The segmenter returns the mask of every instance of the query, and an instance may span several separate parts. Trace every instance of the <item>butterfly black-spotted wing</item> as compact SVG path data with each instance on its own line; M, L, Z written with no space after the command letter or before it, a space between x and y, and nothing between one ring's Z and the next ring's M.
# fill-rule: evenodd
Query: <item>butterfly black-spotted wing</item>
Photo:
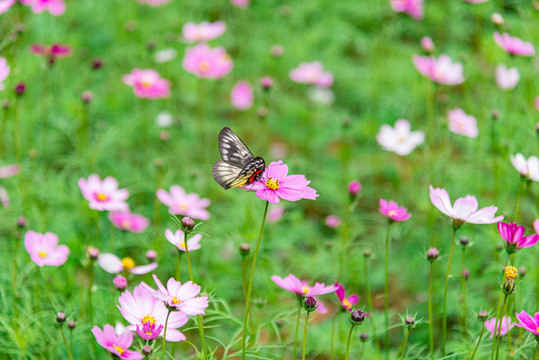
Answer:
M254 157L250 151L240 138L226 126L220 131L218 139L219 150L221 155L222 160L216 162L213 166L212 172L215 179L225 190L234 187L240 187L251 184L259 179L265 168L265 163L262 157Z

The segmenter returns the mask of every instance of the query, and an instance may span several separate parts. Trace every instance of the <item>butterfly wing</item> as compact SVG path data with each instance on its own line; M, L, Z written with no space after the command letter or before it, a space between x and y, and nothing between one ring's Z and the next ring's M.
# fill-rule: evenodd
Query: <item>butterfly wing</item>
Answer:
M213 165L212 172L214 178L225 190L238 185L234 185L238 183L238 178L243 169L229 164L224 161L218 161Z
M218 139L219 150L223 161L242 170L251 162L255 159L251 152L239 137L229 128L225 127L220 131Z

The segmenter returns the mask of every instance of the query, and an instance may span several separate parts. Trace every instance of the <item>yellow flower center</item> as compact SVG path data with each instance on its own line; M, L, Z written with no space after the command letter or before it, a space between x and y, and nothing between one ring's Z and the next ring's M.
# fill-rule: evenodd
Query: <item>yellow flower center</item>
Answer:
M182 203L180 204L179 205L180 210L185 211L189 208L188 207L186 204Z
M114 347L116 351L118 351L119 354L122 355L125 353L125 349L121 346L115 345L112 346Z
M96 197L98 201L106 201L108 200L108 196L106 194L102 193L97 193Z
M42 251L41 252L40 250L39 255L41 258L45 258L47 255L47 253Z
M515 279L518 274L518 272L516 268L512 266L507 266L505 269L505 278L509 280L511 280Z
M280 189L279 188L279 179L273 180L271 176L266 182L265 184L267 188L274 190Z
M397 213L396 211L392 210L388 212L388 216L391 217L396 215Z
M183 242L178 245L178 246L183 249L185 250L186 248L186 244L187 243Z
M200 62L199 67L200 71L204 72L208 72L210 70L211 66L211 64L207 61L205 60Z
M344 306L348 309L349 309L353 306L352 305L348 300L349 299L344 299L342 302Z
M145 80L146 81L142 81L141 84L142 87L147 88L151 87L152 84L149 81Z
M536 332L538 332L539 334L539 326L536 330Z
M304 295L308 294L310 290L308 287L304 286L302 290Z
M180 304L181 302L181 300L176 298L177 297L173 297L172 303L175 304Z
M129 229L131 226L131 221L127 219L123 220L120 224L120 227L124 229Z
M143 317L142 322L144 324L148 322L150 323L150 326L152 326L154 325L156 321L155 318L149 315L147 315Z
M128 257L126 257L121 260L122 265L125 269L130 270L135 267L135 262L132 258Z

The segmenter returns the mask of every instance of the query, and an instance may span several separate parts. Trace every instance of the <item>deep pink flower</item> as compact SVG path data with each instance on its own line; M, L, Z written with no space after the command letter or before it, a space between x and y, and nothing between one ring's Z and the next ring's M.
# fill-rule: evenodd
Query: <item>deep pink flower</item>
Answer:
M326 218L325 223L327 227L333 228L337 227L341 224L341 220L338 216L332 215L328 215Z
M523 309L520 313L516 313L516 317L519 322L516 326L520 327L528 331L537 336L539 336L539 312L535 314L533 318L525 311Z
M129 211L124 211L122 212L110 212L109 217L110 221L118 228L122 230L138 233L142 232L146 229L149 224L149 220L143 216L138 214L133 214Z
M183 68L188 72L195 75L200 78L220 79L229 73L233 67L233 61L223 47L212 48L205 44L203 43L187 48L183 63Z
M60 16L65 12L66 6L64 0L19 0L22 4L31 6L31 11L34 13L40 13L44 11L48 11L51 14L55 16Z
M142 283L134 288L133 293L126 291L122 293L119 299L120 306L118 307L122 315L130 324L125 329L135 331L137 325L143 327L147 323L158 327L165 324L167 315L169 311L163 302L154 297L147 284ZM172 311L169 316L166 334L166 340L175 342L187 339L178 329L187 323L188 319L187 315L181 311Z
M169 2L173 0L134 0L142 4L144 4L152 6L160 6Z
M101 268L109 273L116 274L120 273L124 271L134 274L145 274L150 272L154 270L158 265L157 263L153 263L146 265L136 266L135 262L132 258L128 257L121 259L117 256L113 254L109 253L101 253L98 257L98 264Z
M213 39L217 38L224 34L226 30L226 24L222 21L217 21L213 23L207 22L203 22L199 24L191 23L187 23L183 25L182 29L182 33L184 37L188 42L193 43L209 41Z
M308 199L315 200L318 195L315 190L307 185L311 182L302 175L288 175L288 166L280 160L279 161L270 163L266 168L259 181L243 188L250 190L255 190L257 196L261 199L266 200L273 204L279 203L281 199L292 201L297 201L301 199Z
M10 72L10 68L8 64L6 59L2 57L0 57L0 91L4 89L4 86L3 81L6 79Z
M357 304L360 298L357 294L353 294L347 297L346 298L346 293L344 288L343 285L339 284L336 282L335 284L337 288L336 289L336 294L340 302L342 307L346 310L350 312L352 311L354 306Z
M424 16L423 11L423 4L424 0L390 0L391 6L393 11L405 13L417 20L421 20Z
M268 217L267 220L269 223L273 223L276 222L281 219L283 215L285 210L284 207L280 206L281 205L277 205L271 207L268 213Z
M187 194L183 188L177 185L173 185L170 189L170 193L162 189L158 189L156 193L159 200L165 205L169 207L169 213L174 214L188 216L192 218L203 220L207 220L210 218L210 214L205 208L210 205L210 200L206 198L201 198L195 193Z
M360 193L362 188L361 184L357 181L353 181L349 183L348 187L348 191L351 196L356 196Z
M462 198L458 198L452 207L449 196L446 190L441 188L434 188L430 184L430 198L433 205L446 215L452 218L457 224L465 222L477 224L491 224L503 220L503 216L494 217L498 208L494 206L485 207L478 210L478 203L476 198L472 194Z
M16 2L16 0L0 0L0 14L7 12Z
M70 46L56 43L49 46L38 44L33 44L30 48L30 52L35 55L47 57L53 63L55 59L61 57L67 57L71 55L71 50Z
M397 203L393 201L388 201L384 199L380 199L379 202L380 207L379 212L393 221L399 221L397 222L408 220L412 215L407 213L407 208L403 207L399 207Z
M494 317L484 322L485 328L491 333L489 338L493 339L495 331L497 336L503 336L507 334L516 324L511 322L511 317L507 316L503 316L501 321L498 321L498 328L496 332L495 330L497 318Z
M153 296L162 301L170 308L174 308L190 316L204 314L204 309L208 307L208 297L198 297L201 290L200 286L190 281L186 282L182 286L181 282L177 281L173 278L169 278L166 289L154 273L153 278L159 290L155 290L149 287Z
M0 167L0 178L6 178L11 177L18 174L20 171L20 166L17 164L13 164L11 165Z
M125 84L133 87L135 97L153 99L162 98L168 98L170 95L170 81L167 80L160 77L159 73L153 69L133 69L131 73L123 76L122 80Z
M186 251L185 236L184 232L178 228L174 234L170 229L166 229L165 234L166 239L171 243L177 247L181 251ZM196 234L192 236L187 240L187 246L189 251L200 249L201 247L199 243L202 238L202 234Z
M461 63L453 63L451 59L448 55L440 55L438 59L431 56L425 56L413 55L413 62L417 70L424 76L437 83L448 85L457 85L462 83L465 79L463 75L463 68Z
M235 6L241 8L245 8L249 6L250 2L250 0L230 0L231 3Z
M503 49L510 54L514 55L523 56L535 56L535 49L532 43L523 41L517 37L513 37L506 33L504 33L501 35L496 31L493 36L496 43Z
M48 232L44 234L39 233L29 230L25 235L24 244L27 251L30 256L31 260L35 262L37 266L41 267L46 265L49 266L59 266L65 263L70 252L68 247L65 245L58 245L58 237L56 234Z
M454 133L466 136L472 138L474 138L478 136L477 120L474 116L466 114L463 109L457 108L449 111L447 116L449 120L449 130Z
M513 253L523 248L530 247L536 244L539 240L539 235L537 234L526 236L524 236L525 228L524 226L519 226L514 222L508 224L500 221L498 224L498 230L500 235L505 242L504 245L508 253Z
M284 289L295 293L302 296L316 296L325 294L330 293L336 291L337 287L335 285L331 285L325 286L325 284L316 282L314 286L308 286L308 282L304 280L300 280L292 274L289 274L286 278L282 278L276 275L272 276L271 278L276 284Z
M236 109L241 110L247 110L252 107L254 99L253 89L249 82L243 81L238 81L232 89L230 96L230 100L232 104Z
M149 321L146 321L141 327L138 323L136 326L136 330L138 335L145 341L154 340L159 336L160 336L162 331L163 331L164 327L163 325L156 326L156 324Z
M118 181L111 177L106 177L105 179L101 180L97 174L91 174L88 179L79 179L78 184L85 199L89 201L89 208L100 211L128 211L128 206L125 201L129 196L128 190L124 189L118 189Z
M112 326L113 325L105 324L102 331L98 326L94 326L91 331L95 337L97 342L104 348L121 359L139 360L144 358L144 356L138 352L127 349L133 344L133 333L129 332L125 332L118 336Z
M307 63L302 63L296 68L290 71L289 75L292 80L297 83L314 85L321 87L329 87L333 84L334 80L333 75L329 72L324 71L321 63L317 61L313 62Z

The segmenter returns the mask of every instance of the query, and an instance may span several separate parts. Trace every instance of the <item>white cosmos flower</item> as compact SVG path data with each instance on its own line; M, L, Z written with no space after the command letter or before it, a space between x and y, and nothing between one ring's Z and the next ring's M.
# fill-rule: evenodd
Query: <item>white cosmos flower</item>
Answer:
M532 156L527 159L520 153L518 153L515 155L510 157L512 163L515 168L519 171L521 175L530 179L536 182L539 182L539 160L536 156Z
M395 152L396 154L404 156L409 154L413 149L424 142L424 133L421 131L411 131L411 127L409 121L405 119L400 119L396 121L394 128L386 124L382 126L376 137L378 143L382 146L384 150Z

